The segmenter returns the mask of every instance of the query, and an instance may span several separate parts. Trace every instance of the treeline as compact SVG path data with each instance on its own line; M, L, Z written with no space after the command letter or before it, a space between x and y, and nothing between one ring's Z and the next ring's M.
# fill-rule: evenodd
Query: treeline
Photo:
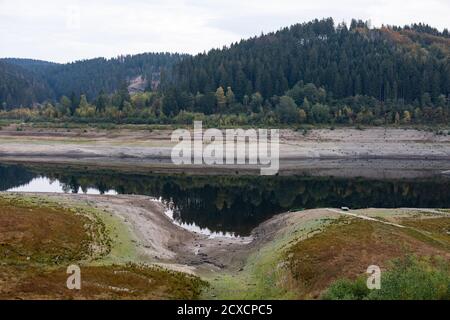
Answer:
M349 26L343 23L335 25L331 18L296 25L271 33L239 42L227 47L194 56L163 54L148 54L110 59L96 59L62 65L25 60L8 59L10 63L47 80L55 98L33 108L12 109L13 105L3 103L1 117L28 119L65 119L75 121L95 121L145 123L191 123L195 118L216 125L335 124L360 124L377 125L409 123L449 123L450 77L450 37L447 30L441 32L427 25L419 24L403 27L384 26L378 29L370 28L367 22L353 20ZM148 85L146 91L130 95L127 87L131 78L137 75L152 79L157 69L158 91Z
M63 96L79 95L84 94L90 99L94 99L103 92L112 93L119 89L121 85L129 83L133 78L141 76L145 80L146 86L142 89L152 89L152 81L156 81L158 85L161 81L161 75L174 64L180 62L184 56L180 54L160 53L145 53L145 54L121 56L111 59L101 58L86 60L65 64L59 64L42 61L26 59L0 59L1 65L22 70L17 75L21 82L9 79L4 79L7 86L0 96L0 101L5 109L10 109L20 106L29 106L33 103L56 100ZM5 74L0 68L0 77ZM45 91L40 90L41 86Z
M407 28L383 27L379 29L370 29L365 22L354 20L350 26L343 24L335 25L331 18L297 25L269 34L236 43L227 48L216 50L185 59L173 68L174 85L181 90L192 93L208 93L218 87L232 87L239 99L258 91L264 98L280 95L300 81L323 87L336 99L359 95L367 95L382 101L401 99L409 103L420 99L427 91L434 103L442 93L447 96L450 92L450 41L447 31L440 33L422 25L414 25ZM429 35L426 31L434 32Z
M441 33L430 27L422 25L413 25L405 28L383 27L379 29L371 29L366 22L353 20L349 27L344 23L336 25L331 18L297 25L272 33L233 44L228 48L216 50L185 59L173 68L174 85L181 90L194 94L211 92L219 87L232 87L238 100L257 91L266 99L276 95L280 95L300 81L323 87L336 99L359 95L370 96L382 101L401 99L408 103L419 101L424 93L429 93L434 103L442 93L446 96L450 93L450 41L447 30Z
M50 85L54 90L57 97L64 95L68 96L72 94L79 95L84 94L90 99L94 99L102 92L112 93L120 88L124 82L128 84L133 77L141 76L148 81L146 88L151 89L151 80L161 81L160 74L182 59L183 55L166 53L147 53L145 54L121 56L113 59L100 58L75 62L54 67L45 72Z
M4 109L8 106L18 106L22 105L29 106L38 101L43 101L52 96L52 91L45 81L37 75L34 74L19 66L13 65L0 61L0 107Z
M299 82L281 96L274 96L266 100L259 92L244 96L242 100L238 100L231 87L225 89L220 87L214 92L193 95L176 89L171 89L166 92L146 92L130 95L126 86L122 86L117 92L111 95L102 92L95 100L89 101L85 95L68 97L64 95L57 103L48 103L42 106L33 108L21 108L0 112L0 118L8 118L26 120L43 120L48 121L57 120L87 122L104 122L150 124L192 124L194 120L202 120L208 125L222 126L251 125L261 125L338 124L347 125L362 124L366 125L415 124L448 124L450 120L450 104L447 96L441 95L433 102L429 93L424 93L418 102L407 103L403 100L389 100L382 102L370 96L358 95L336 100L324 87L318 87L311 83L306 84Z

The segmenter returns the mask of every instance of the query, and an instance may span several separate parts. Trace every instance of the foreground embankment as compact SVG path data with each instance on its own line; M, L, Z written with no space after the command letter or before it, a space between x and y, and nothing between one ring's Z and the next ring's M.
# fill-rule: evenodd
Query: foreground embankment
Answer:
M278 215L261 224L247 238L211 237L186 230L174 224L166 214L164 205L154 198L143 196L106 196L71 194L31 194L1 193L0 198L0 253L2 260L0 271L0 298L83 299L87 298L142 299L162 298L167 299L226 298L258 299L277 298L301 299L322 298L336 281L358 279L364 275L368 266L377 264L383 271L392 270L394 259L420 259L412 266L430 270L450 261L450 211L441 209L371 209L344 211L337 209L314 209ZM74 292L66 289L66 267L71 264L80 264L83 277L83 290ZM399 279L407 282L390 285L386 288L423 285L413 274L411 279ZM394 298L418 298L400 290ZM450 275L436 268L444 277L437 285L450 281ZM338 286L329 293L338 298L342 287ZM426 282L424 286L433 288L434 282ZM440 299L449 293L439 291Z

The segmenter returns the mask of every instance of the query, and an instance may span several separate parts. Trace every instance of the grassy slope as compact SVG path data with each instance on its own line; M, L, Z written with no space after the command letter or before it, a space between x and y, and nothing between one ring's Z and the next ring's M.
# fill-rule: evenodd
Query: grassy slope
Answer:
M364 212L403 224L408 227L403 229L377 222L362 220L351 217L340 217L336 219L321 218L292 224L287 228L281 231L274 241L267 244L249 257L244 268L237 274L226 274L210 278L211 286L204 294L203 298L235 299L315 299L320 297L330 284L343 277L353 279L364 275L368 266L374 264L378 265L384 270L388 268L392 259L405 257L410 255L427 256L438 256L450 262L450 216L420 212L406 212L402 210L379 210L375 212L363 210L358 213Z
M403 258L409 255L430 256L444 256L450 252L450 237L442 238L437 234L424 232L422 228L414 229L407 228L403 229L375 222L359 220L352 218L345 218L326 229L323 233L294 245L286 252L291 280L295 285L297 298L318 298L331 283L341 278L348 278L352 279L364 274L370 265L377 265L385 270L391 260L397 258ZM438 222L443 225L449 222L448 218Z
M155 267L134 264L139 261L133 240L127 228L117 219L107 213L86 207L76 207L66 208L43 197L0 195L0 299L24 298L29 299L196 299L205 283L196 277ZM82 272L82 291L71 291L66 288L67 275L66 270L67 266L74 263L80 265Z
M74 203L59 204L42 197L0 195L0 298L35 298L150 299L154 298L187 299L197 298L244 299L276 299L319 298L331 283L341 278L355 279L365 273L365 269L371 264L376 264L385 269L393 258L403 257L412 253L421 256L438 256L450 262L450 219L448 212L436 213L402 210L358 210L358 214L367 214L382 220L401 224L408 227L403 229L376 222L324 213L320 215L304 215L301 219L293 218L269 241L253 251L247 259L244 267L239 272L225 272L204 276L211 286L205 290L205 283L198 278L158 268L137 265L140 261L132 236L126 226L118 219L107 212ZM83 288L81 292L68 291L65 287L67 264L76 263L82 266Z

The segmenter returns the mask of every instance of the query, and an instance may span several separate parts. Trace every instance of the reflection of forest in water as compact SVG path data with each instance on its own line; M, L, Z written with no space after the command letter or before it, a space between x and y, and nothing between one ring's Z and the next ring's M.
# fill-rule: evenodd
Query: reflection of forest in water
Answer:
M212 231L232 232L245 236L257 225L275 214L294 209L347 206L353 208L378 207L450 207L450 179L442 177L423 180L378 180L293 176L268 177L256 176L196 176L174 175L147 175L125 174L103 170L89 172L58 169L27 168L13 165L2 165L0 169L0 191L28 183L35 177L42 176L61 181L66 192L77 192L81 186L83 191L93 187L101 192L114 190L121 194L136 194L160 197L167 202L171 202L175 205L174 218L181 223L194 223L203 228L208 228Z

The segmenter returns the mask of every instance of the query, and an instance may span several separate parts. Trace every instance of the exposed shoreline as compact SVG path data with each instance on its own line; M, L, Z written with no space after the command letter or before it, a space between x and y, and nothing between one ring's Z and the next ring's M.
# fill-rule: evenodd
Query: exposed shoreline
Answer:
M374 177L382 175L398 177L397 171L402 170L406 177L419 177L436 175L450 170L450 136L438 135L430 132L407 129L389 129L375 128L360 130L350 129L324 129L313 130L303 133L290 130L280 130L280 174L297 174ZM12 125L0 130L0 162L32 164L51 164L108 168L122 171L199 174L258 174L260 167L248 165L217 166L197 165L175 166L170 159L171 149L176 144L170 141L171 130L157 130L153 131L121 129L114 131L94 129L87 130L75 129L44 129L28 127L23 131L17 131L16 127Z
M325 218L329 219L339 217L339 213L324 209L314 209L297 212L288 212L277 215L263 222L252 230L250 237L211 237L182 228L176 224L164 213L166 209L162 203L153 197L134 195L95 195L73 194L0 192L0 195L18 195L24 197L33 197L42 198L67 208L75 208L87 206L101 212L111 214L123 224L130 232L133 244L136 248L137 252L136 262L159 265L174 270L204 276L214 275L219 272L236 272L243 267L248 257L266 244L281 236L286 230L297 224L312 220Z
M107 227L113 220L115 225L112 230L112 248L119 246L122 250L115 250L113 257L106 256L103 263L126 263L143 264L195 275L208 282L210 286L203 292L201 298L206 299L238 298L243 299L268 298L274 294L278 297L295 298L296 290L290 291L290 271L286 264L286 250L297 243L308 240L326 231L333 224L346 221L345 225L351 222L360 221L366 226L385 226L384 230L396 235L403 230L411 230L416 233L418 229L402 224L402 218L417 219L449 218L449 210L404 208L392 209L364 209L347 212L337 209L324 208L284 213L271 217L252 230L251 237L241 238L217 237L213 238L187 230L173 223L164 212L165 206L156 199L148 196L124 195L98 195L0 192L0 197L5 196L19 197L29 201L68 209L74 213L88 207L91 213L103 217ZM428 255L439 254L444 259L450 259L449 253L441 246L434 247L426 241L409 238L418 254ZM308 293L309 298L318 298L322 292L337 275L332 276L329 280ZM371 252L370 257L379 259L377 263L385 263L382 250L379 257L376 252ZM345 250L336 255L342 265L346 260L339 255L345 254ZM354 267L353 273L359 274L362 270ZM386 255L397 257L395 250ZM279 283L274 287L274 280L287 282ZM386 248L396 247L389 242ZM349 253L350 258L359 251ZM352 242L353 249L357 242ZM410 237L406 231L405 236Z
M162 203L153 197L133 195L94 195L72 194L0 192L0 195L14 195L43 198L67 208L74 208L87 206L103 212L111 214L127 227L131 234L133 244L137 250L137 262L159 265L173 270L202 275L223 270L236 270L240 268L249 254L263 243L269 240L264 223L253 231L251 236L242 238L218 237L211 237L182 228L176 224L164 213L166 209Z
M343 216L349 216L390 224L383 220L377 220L378 212L387 211L398 214L406 214L424 212L448 216L448 213L441 213L436 209L399 208L395 209L370 209L352 210L352 214L338 209L320 208L301 211L281 213L263 222L252 230L249 237L213 237L188 230L177 225L165 214L166 207L158 200L149 196L133 195L96 195L72 194L0 192L0 195L14 195L43 198L67 208L74 208L87 206L101 212L111 214L130 231L133 244L137 251L137 260L144 263L155 264L175 270L203 276L213 275L219 272L237 272L242 268L251 254L257 252L265 245L275 240L283 237L294 229L314 221L325 221Z

